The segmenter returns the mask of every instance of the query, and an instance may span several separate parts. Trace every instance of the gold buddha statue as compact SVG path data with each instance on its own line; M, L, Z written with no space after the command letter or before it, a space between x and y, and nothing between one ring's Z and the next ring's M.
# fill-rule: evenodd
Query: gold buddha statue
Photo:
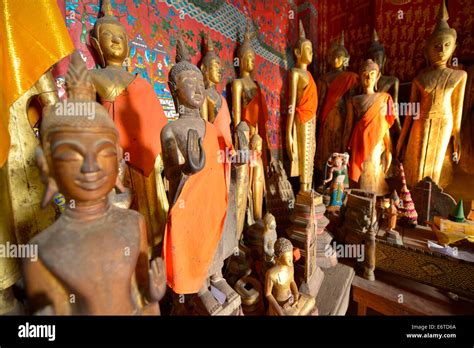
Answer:
M240 77L234 80L232 84L232 101L233 123L235 128L241 121L245 121L249 127L250 133L250 138L255 134L259 134L263 141L263 160L265 167L270 161L271 154L269 152L270 143L267 136L266 128L266 124L268 120L268 111L264 94L258 83L252 77L255 66L255 61L256 51L252 48L251 41L255 35L250 32L250 22L247 22L246 30L243 43L239 48L237 53L239 62Z
M169 182L169 196L170 208L164 241L163 251L167 269L167 279L169 287L178 295L197 294L209 315L216 315L222 307L211 292L212 284L225 294L228 302L232 302L232 290L219 274L209 274L215 264L221 261L223 255L217 255L223 231L228 203L227 187L225 173L225 164L218 160L219 153L222 149L219 140L219 132L215 126L201 117L200 110L206 96L202 71L191 63L188 51L181 37L179 37L176 52L176 63L169 72L169 86L179 118L165 126L161 133L165 177Z
M372 41L367 53L367 58L372 60L379 65L381 75L377 83L377 92L385 92L390 94L395 105L398 105L399 80L397 77L393 76L384 75L384 72L387 59L385 49L381 43L377 32L374 28L372 36ZM391 129L392 129L397 137L398 137L401 131L401 125L397 111L397 117L394 124Z
M119 162L122 153L115 125L105 109L95 101L95 92L87 69L78 52L72 56L67 76L68 108L76 111L74 115L67 114L52 106L45 108L41 129L42 148L37 149L37 162L42 174L48 180L43 206L47 204L56 192L64 194L67 202L75 203L66 205L64 213L54 223L32 239L30 243L38 245L38 259L23 259L23 270L28 300L33 312L39 314L76 315L106 315L159 314L158 302L163 296L166 288L164 266L162 259L155 259L149 263L146 228L143 217L137 212L115 207L109 203L108 194L115 186ZM93 111L93 116L84 113L84 106Z
M265 295L268 301L268 315L286 316L287 315L311 315L317 312L315 298L299 292L298 288L294 279L293 252L293 247L290 241L285 238L278 238L274 246L274 250L276 265L269 269L266 274L265 285Z
M250 149L252 156L250 167L250 195L252 204L251 207L252 217L251 221L252 223L261 219L263 215L263 203L265 192L265 175L262 157L263 143L262 139L258 134L254 134L250 140Z
M286 132L287 146L287 151L291 161L291 176L300 176L300 191L303 192L311 190L312 184L315 150L316 152L316 113L318 101L317 96L317 87L311 74L307 69L308 65L312 62L313 52L312 43L305 36L303 24L300 19L299 26L299 38L294 51L296 58L296 67L291 69L289 81L289 109Z
M319 128L317 150L317 167L322 173L324 170L324 165L333 153L342 153L346 149L351 130L346 124L346 118L349 98L353 95L353 91L358 82L358 77L356 73L345 71L349 64L350 55L344 45L344 33L343 31L339 42L334 42L330 47L327 58L331 70L320 78L317 85L319 94L318 113Z
M401 158L405 169L406 180L409 187L413 187L421 180L428 176L437 184L441 184L440 181L443 165L450 141L452 139L453 150L451 158L454 163L458 163L461 155L461 127L462 109L467 78L467 73L462 70L455 70L447 67L456 47L457 32L448 25L448 12L444 1L442 1L437 17L438 21L432 33L426 41L426 57L429 64L413 81L410 102L415 103L420 103L420 115L412 115L405 119L400 137L397 146L397 155Z
M138 211L145 217L149 238L150 247L155 246L161 242L165 226L168 207L165 190L161 175L162 170L160 134L162 128L166 125L167 121L159 100L148 81L123 69L124 62L128 55L128 38L124 26L114 17L110 0L104 0L102 4L102 17L98 18L91 33L91 43L95 50L102 69L91 70L91 77L101 103L108 111L115 124L120 135L120 143L124 150L124 157L127 162L124 174L124 180L125 186L133 190L133 197L131 208Z
M349 178L354 182L358 183L361 189L375 193L380 196L389 193L389 188L385 180L385 174L390 167L392 159L392 148L389 128L394 124L396 116L394 105L391 96L385 92L375 92L375 87L380 76L379 65L369 58L360 66L360 84L363 89L363 94L352 97L349 103L349 111L347 115L347 127L353 128L351 137L348 146L351 151L349 170Z
M240 162L238 166L236 166L236 208L237 222L236 220L237 228L237 240L240 240L241 238L245 223L245 218L248 204L250 177L250 167L248 163L250 159L248 155L250 154L249 143L250 142L249 127L245 121L241 121L237 127L236 131L237 137L236 147L238 152L237 153L240 157Z

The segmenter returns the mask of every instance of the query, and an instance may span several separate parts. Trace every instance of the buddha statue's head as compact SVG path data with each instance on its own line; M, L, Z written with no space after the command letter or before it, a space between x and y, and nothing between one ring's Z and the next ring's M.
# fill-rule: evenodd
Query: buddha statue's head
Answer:
M293 267L293 248L292 244L288 239L284 238L278 238L275 243L274 246L274 254L277 264L290 267Z
M340 40L333 43L329 49L327 57L329 64L333 70L345 70L349 63L350 56L347 50L344 45L344 32L342 32Z
M269 230L275 230L276 228L276 222L275 218L273 214L267 212L264 217L263 220L264 226Z
M105 108L96 102L95 92L87 69L79 53L75 52L72 57L66 78L68 99L47 107L43 111L43 117L41 125L41 140L42 148L37 148L37 162L47 187L46 193L43 201L43 206L47 205L55 193L60 192L70 201L81 203L93 202L103 199L115 186L121 154L118 133L113 122Z
M180 35L177 42L176 55L176 64L170 69L168 79L168 84L175 103L176 110L180 115L182 112L180 105L190 109L199 109L204 102L205 89L203 77L201 70L191 63L190 59L189 52Z
M380 77L380 70L379 65L372 60L367 58L361 65L359 71L360 83L361 87L365 90L369 90L373 91L376 90L376 86L378 81Z
M311 64L313 57L313 50L311 41L306 38L304 29L301 19L299 22L299 38L297 42L296 47L294 51L298 63L305 64Z
M445 1L443 0L439 9L437 17L438 22L435 27L432 33L427 40L426 45L425 54L429 64L435 66L446 65L453 55L456 45L457 34L455 30L449 27L447 22L449 18L446 6Z
M251 41L255 35L250 32L250 21L248 21L246 26L246 30L244 36L244 40L242 44L239 48L237 54L238 54L240 71L242 75L243 72L252 73L255 67L255 61L256 51L252 48Z
M372 36L372 40L371 45L368 50L367 57L368 58L372 60L379 65L381 73L383 73L385 64L386 62L386 55L384 46L380 43L378 35L376 30L374 29Z
M110 0L103 0L102 7L102 17L98 18L91 32L91 43L98 55L102 68L110 65L121 66L128 55L128 41L125 27L117 20L113 14L112 8Z
M209 34L208 33L205 54L202 60L201 65L201 70L203 75L204 81L206 88L216 85L220 83L222 78L222 74L221 61L219 57L215 52L214 44Z

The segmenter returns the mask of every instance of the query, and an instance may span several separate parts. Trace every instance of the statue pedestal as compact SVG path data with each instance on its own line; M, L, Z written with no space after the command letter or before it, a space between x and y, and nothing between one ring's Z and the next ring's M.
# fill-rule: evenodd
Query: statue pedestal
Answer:
M317 294L323 280L324 274L319 267L317 262L318 240L318 231L322 227L324 228L327 224L321 222L325 209L322 200L322 196L316 193L306 192L297 194L296 202L293 213L291 218L292 224L287 230L288 237L294 246L300 249L301 259L295 263L295 280L300 286L300 291L315 297Z
M323 270L324 274L324 280L322 283L316 298L316 305L319 311L319 315L345 315L349 305L351 285L355 275L355 272L353 268L340 263L334 267Z

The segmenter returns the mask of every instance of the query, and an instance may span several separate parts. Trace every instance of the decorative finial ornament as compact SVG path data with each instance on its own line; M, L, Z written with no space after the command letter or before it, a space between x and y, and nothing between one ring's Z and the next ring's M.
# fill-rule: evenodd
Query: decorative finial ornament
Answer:
M102 16L114 16L113 12L112 3L111 5L111 0L103 0L101 10Z
M299 21L299 38L302 39L306 39L306 37L304 28L301 18Z
M441 3L440 7L439 7L436 19L437 19L437 23L434 28L433 32L430 37L431 38L432 38L442 33L446 33L452 35L456 40L457 34L455 30L456 29L450 28L450 27L448 23L449 16L445 1L446 0L442 0Z
M207 40L205 52L207 53L210 52L214 52L214 43L209 33L207 33Z
M178 63L182 61L185 61L190 62L190 58L189 51L186 46L184 42L182 37L181 32L179 32L177 41L176 56L176 63Z
M75 50L71 56L71 62L68 69L66 76L66 87L68 99L76 101L95 101L95 95L96 93L86 66L79 52L80 51Z
M372 42L379 42L379 37L377 32L375 28L374 29L372 35Z

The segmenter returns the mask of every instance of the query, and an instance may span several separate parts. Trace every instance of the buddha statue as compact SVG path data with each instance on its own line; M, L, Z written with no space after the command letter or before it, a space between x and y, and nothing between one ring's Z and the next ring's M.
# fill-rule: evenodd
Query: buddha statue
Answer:
M316 113L318 101L316 84L311 74L307 69L308 65L312 62L313 53L312 44L305 36L304 28L300 19L299 26L299 38L294 51L296 58L296 67L292 68L290 72L289 101L289 109L286 132L287 146L287 151L291 161L291 176L299 176L300 180L300 192L311 191L313 173L315 150L316 152Z
M245 223L245 218L248 204L250 176L250 167L248 163L250 159L249 142L250 132L248 124L244 121L241 121L237 127L236 131L237 137L236 147L237 149L237 154L240 158L240 165L236 166L236 186L237 232L237 240L240 240L241 238Z
M102 5L102 17L98 18L91 33L91 43L97 54L102 69L91 70L91 77L101 103L108 111L115 124L120 135L120 144L124 150L124 157L129 165L125 168L124 177L125 186L133 190L133 197L131 208L140 212L145 218L150 246L156 246L162 241L168 207L165 191L161 175L162 170L160 133L167 121L159 100L148 81L123 69L124 62L128 55L128 40L126 31L123 25L114 17L110 0L103 0Z
M250 149L252 156L250 164L250 191L251 203L252 223L261 219L263 215L263 204L265 192L265 175L262 158L262 151L263 143L262 139L258 134L254 134L251 138L250 143Z
M315 298L300 292L299 291L294 278L293 253L293 247L290 241L285 238L278 238L274 245L274 249L276 265L269 269L266 274L265 285L265 295L268 301L268 315L275 315L279 316L292 315L311 315L317 311L316 306Z
M166 288L164 266L162 259L154 259L149 263L146 227L143 217L136 211L119 208L111 205L107 197L116 182L121 151L118 132L106 109L95 101L95 92L87 69L78 52L72 56L67 77L68 105L67 110L74 110L74 116L59 110L57 105L44 108L41 129L41 147L37 151L37 163L48 184L42 206L47 204L56 192L61 192L68 202L75 202L66 205L64 213L51 225L32 239L30 243L38 245L38 260L23 259L23 272L28 300L33 312L40 314L75 315L108 315L159 314L158 302L163 296ZM85 106L93 112L93 118L83 112Z
M206 95L202 71L191 63L188 51L181 37L178 38L176 53L176 63L169 72L169 86L179 118L165 126L161 133L165 177L169 182L169 196L170 208L164 241L163 251L167 269L167 284L177 295L197 294L209 314L214 315L221 306L210 291L210 281L213 275L208 273L216 262L216 254L223 231L228 203L228 199L224 163L218 160L218 154L222 149L219 140L219 132L216 127L201 117L200 111ZM222 292L227 295L227 290L222 288ZM221 280L220 274L215 277Z
M268 154L270 143L267 136L266 128L266 124L268 120L268 111L264 94L258 83L254 80L252 76L255 66L256 53L251 44L254 34L250 33L250 22L247 22L246 30L243 43L239 48L237 53L239 63L240 77L234 80L232 84L232 103L233 121L234 127L238 126L241 121L245 121L249 127L250 134L250 138L255 134L259 134L263 141L263 160L265 168L269 162L268 157L272 157Z
M207 40L206 51L203 57L200 67L203 75L205 87L205 97L201 111L201 116L206 120L214 125L221 132L220 139L224 144L230 156L234 155L234 150L230 128L231 119L229 110L226 99L218 92L216 86L222 81L222 72L221 61L215 50L213 41L208 33ZM226 179L230 182L231 169L230 167L231 161L226 157Z
M379 65L381 75L378 81L377 86L377 92L385 92L390 94L395 105L399 105L398 104L399 79L397 77L393 76L384 75L384 72L387 59L385 49L379 39L378 32L374 29L372 37L372 41L367 53L367 58L372 60ZM394 124L391 129L395 133L394 135L398 137L401 131L401 125L397 111L397 116Z
M368 58L360 67L360 84L363 89L363 94L352 97L349 104L350 110L348 114L347 126L351 128L355 123L348 146L351 152L349 167L349 178L364 190L374 192L380 196L390 193L384 177L390 166L392 159L391 151L392 147L389 128L394 124L396 116L392 98L387 92L375 92L375 87L380 75L379 65Z
M346 71L350 57L348 52L344 45L344 33L342 33L340 42L334 42L331 46L329 50L327 59L331 69L330 71L322 76L318 82L319 101L318 106L319 134L317 149L317 168L324 173L324 166L328 158L335 152L340 153L346 149L351 129L346 128L346 118L349 98L353 95L353 90L358 82L358 77L355 73Z
M413 115L405 119L400 137L397 146L397 154L402 161L405 169L406 180L409 187L413 187L421 180L428 176L436 183L439 184L446 152L452 138L453 151L451 158L454 163L458 163L461 155L461 127L462 109L467 78L467 72L449 68L448 64L456 47L457 32L448 26L447 21L449 17L444 0L442 1L437 17L438 21L432 33L427 40L425 53L429 64L413 81L410 102L415 103L420 103L420 115Z

